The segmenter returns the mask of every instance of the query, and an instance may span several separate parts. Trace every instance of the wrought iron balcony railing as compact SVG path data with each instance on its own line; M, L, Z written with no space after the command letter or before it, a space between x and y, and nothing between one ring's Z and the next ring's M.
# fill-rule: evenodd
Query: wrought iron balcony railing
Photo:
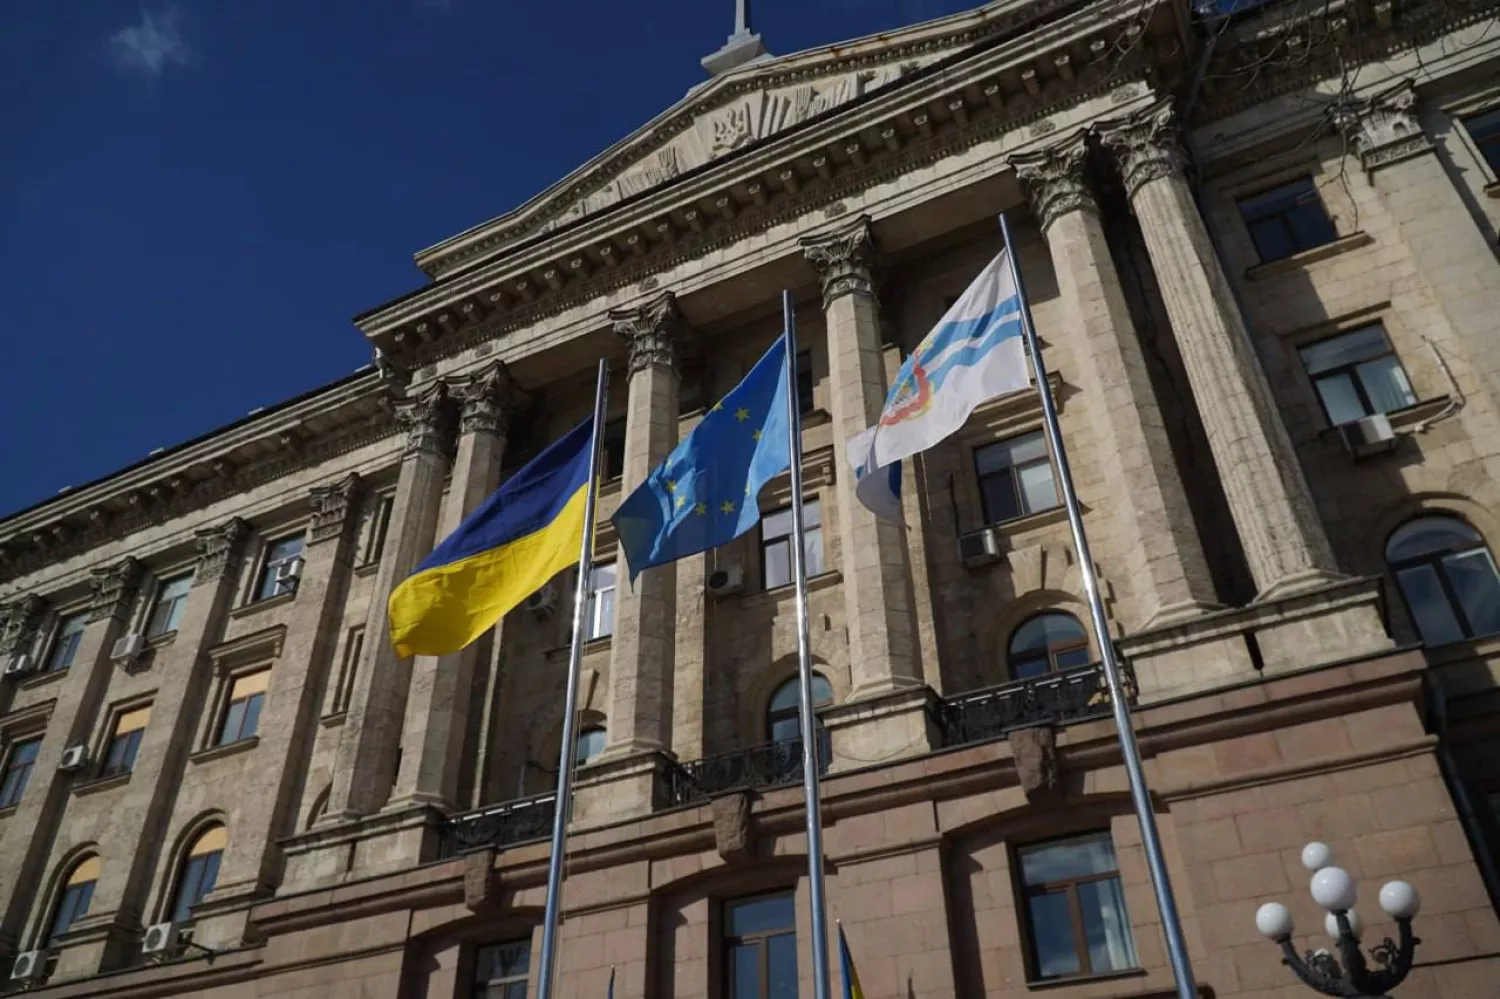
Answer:
M440 832L439 855L444 858L456 856L471 851L493 847L498 849L544 839L550 835L556 811L556 795L549 793L499 804L447 819Z
M745 748L671 766L666 772L668 805L679 805L702 801L719 794L744 790L761 790L797 784L802 780L803 753L801 739L791 739ZM820 776L827 772L832 760L831 740L827 732L820 729L817 738L817 763Z
M1101 664L1086 666L1002 685L945 699L935 708L944 748L963 745L1000 737L1013 730L1045 723L1063 724L1108 714L1112 708ZM1122 678L1129 703L1134 703L1137 689L1134 675L1128 664L1121 664Z

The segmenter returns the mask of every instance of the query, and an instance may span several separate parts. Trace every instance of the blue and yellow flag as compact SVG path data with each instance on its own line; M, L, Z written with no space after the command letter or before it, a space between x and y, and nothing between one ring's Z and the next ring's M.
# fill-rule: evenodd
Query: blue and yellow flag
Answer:
M563 436L516 472L451 534L392 592L388 604L392 642L399 656L450 654L468 645L559 572L577 563L583 538L585 502L590 472L592 417Z
M645 568L666 563L721 545L743 534L761 520L757 497L766 482L790 468L786 337L779 338L742 381L706 414L700 423L619 507L613 518L632 581Z
M845 999L864 999L862 990L841 922L838 927L840 948L841 963L843 975Z

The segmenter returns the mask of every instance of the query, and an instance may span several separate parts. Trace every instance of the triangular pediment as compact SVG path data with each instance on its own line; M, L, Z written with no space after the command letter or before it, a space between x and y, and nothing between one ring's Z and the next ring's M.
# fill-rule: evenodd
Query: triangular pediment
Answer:
M683 174L899 82L901 78L971 46L1005 26L1030 0L1010 0L898 31L748 65L718 77L689 93L683 100L518 209L451 238L417 255L417 264L432 277L440 277L519 242L569 224L667 183Z

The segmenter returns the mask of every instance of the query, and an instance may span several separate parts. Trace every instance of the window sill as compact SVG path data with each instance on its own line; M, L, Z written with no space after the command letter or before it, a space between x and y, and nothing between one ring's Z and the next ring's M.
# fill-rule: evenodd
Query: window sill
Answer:
M815 407L801 416L801 426L804 431L808 429L831 423L832 418L830 413L821 407Z
M1372 244L1374 239L1367 232L1359 231L1319 246L1304 250L1285 258L1253 265L1245 270L1244 275L1248 280L1259 280L1294 270Z
M320 718L320 724L327 729L341 725L345 722L347 715L347 709L330 713L325 715Z
M585 656L593 653L609 649L612 644L612 633L584 641L581 653ZM549 648L543 653L544 657L550 661L565 659L571 650L571 644Z
M738 597L731 595L714 599L723 600L738 600L742 605L751 606L762 603L772 603L779 602L781 598L795 593L795 583L789 583L771 588L741 593ZM807 585L809 593L829 588L842 582L842 573L837 570L828 570L808 578Z
M177 630L173 630L154 635L148 635L145 640L144 645L147 650L155 650L172 644L176 640L177 634Z
M258 746L259 740L258 735L230 743L215 746L193 753L189 758L191 763L196 764L204 763L251 750Z
M15 814L19 807L20 802L18 801L17 803L0 808L0 819L5 819Z
M371 576L376 574L381 563L377 560L359 565L353 571L354 575L361 578Z
M1495 181L1482 188L1484 193L1488 198L1500 200L1500 181Z
M29 690L46 686L51 683L55 682L68 675L69 667L57 670L35 674L22 679L18 685L18 689Z
M980 530L992 530L1005 537L1021 534L1032 530L1067 521L1066 507L1060 504L1052 508L994 523L984 525Z
M1412 428L1442 413L1453 401L1451 396L1447 394L1422 400L1409 406L1385 413L1393 432L1414 432ZM1320 436L1329 439L1337 439L1341 433L1341 428L1344 424L1327 426L1320 432Z
M1146 977L1147 973L1144 969L1135 968L1126 970L1092 974L1083 974L1054 978L1026 981L1026 989L1034 991L1043 991L1096 983L1141 978Z
M132 770L113 775L93 777L74 784L72 790L75 795L82 796L101 792L122 786L128 783L132 775Z
M273 597L253 601L233 610L230 614L231 618L236 619L247 617L266 610L292 602L296 597L296 590Z

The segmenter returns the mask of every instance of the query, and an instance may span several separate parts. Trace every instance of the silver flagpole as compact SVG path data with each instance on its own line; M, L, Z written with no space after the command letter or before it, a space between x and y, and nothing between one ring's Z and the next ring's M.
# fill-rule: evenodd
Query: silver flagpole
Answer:
M555 797L555 809L549 861L537 999L552 999L556 977L557 935L564 868L564 846L570 811L573 772L576 761L575 724L589 582L592 571L598 475L608 388L608 363L601 359L598 367L593 429L590 445L590 470L585 502L584 523L573 612L573 626L566 689L561 751Z
M1170 880L1162 854L1159 836L1128 708L1120 670L1109 629L1058 420L1056 407L1041 355L1006 216L1002 213L999 219L1012 277L1020 303L1023 333L1035 373L1047 435L1056 462L1067 515L1090 610L1094 631L1099 643L1105 677L1133 801L1141 831L1144 848L1180 999L1196 999L1196 986Z
M826 925L826 898L823 868L823 849L819 782L819 746L815 725L807 602L800 404L797 399L795 318L791 293L784 290L783 299L790 468L792 500L792 562L796 588L800 693L799 717L803 760L814 982L814 999L829 999L829 968Z

